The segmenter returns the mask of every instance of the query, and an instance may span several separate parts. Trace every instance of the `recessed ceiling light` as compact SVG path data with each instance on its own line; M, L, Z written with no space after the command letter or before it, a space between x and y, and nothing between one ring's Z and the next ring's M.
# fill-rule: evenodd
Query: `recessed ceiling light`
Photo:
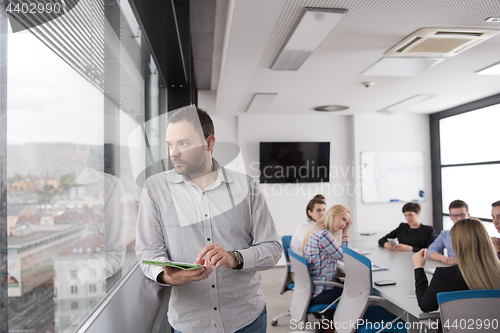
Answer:
M299 69L312 53L332 31L339 22L343 19L346 14L347 10L343 9L311 8L306 8L302 17L287 41L283 49L270 69L274 70L295 71Z
M413 105L427 100L433 98L437 96L436 94L419 94L404 100L385 108L378 111L377 112L381 113L390 114L393 112L406 108Z
M487 19L486 18L485 22L493 22L497 23L500 22L500 17L491 17Z
M481 70L476 73L476 74L481 75L500 75L500 62L495 64Z
M431 67L444 60L444 58L413 58L409 57L405 58L401 57L396 58L394 57L384 57L360 74L362 76L386 76L409 77L414 76L424 70Z
M322 105L324 106L320 106L312 108L312 110L316 111L325 112L332 112L343 111L349 109L349 107L348 106L338 105Z

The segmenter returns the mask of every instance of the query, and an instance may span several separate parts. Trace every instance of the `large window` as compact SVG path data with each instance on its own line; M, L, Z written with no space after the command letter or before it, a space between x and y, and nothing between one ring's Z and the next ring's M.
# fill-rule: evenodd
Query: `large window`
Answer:
M76 332L137 263L134 250L135 228L141 181L132 170L128 146L143 147L142 143L130 140L130 134L144 122L146 82L157 86L147 88L149 112L158 114L158 79L151 70L155 65L149 52L141 41L140 31L127 1L117 1L123 8L108 6L115 1L82 0L72 12L36 29L8 33L7 77L7 223L9 332ZM72 25L71 35L66 29Z
M451 201L458 199L464 200L468 203L471 216L479 218L483 221L488 231L493 235L498 234L491 221L491 203L500 199L498 191L500 187L500 151L498 147L498 132L497 127L500 122L500 104L495 104L466 112L448 115L444 111L444 117L439 118L439 114L433 115L439 126L439 168L434 168L435 172L440 172L440 191L433 191L441 196L434 200L441 200L440 204L442 216L443 229L451 229L452 223L448 215L448 207Z

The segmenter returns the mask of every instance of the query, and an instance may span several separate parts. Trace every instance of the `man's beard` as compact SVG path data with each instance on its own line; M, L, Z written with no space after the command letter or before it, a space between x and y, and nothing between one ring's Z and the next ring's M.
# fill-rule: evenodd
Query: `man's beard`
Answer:
M199 149L199 153L195 154L191 160L185 160L174 158L172 158L172 162L176 171L180 175L196 175L202 173L204 170L207 158L205 151L205 146L196 148L192 150ZM175 166L175 162L182 162L185 166L184 170L178 170Z

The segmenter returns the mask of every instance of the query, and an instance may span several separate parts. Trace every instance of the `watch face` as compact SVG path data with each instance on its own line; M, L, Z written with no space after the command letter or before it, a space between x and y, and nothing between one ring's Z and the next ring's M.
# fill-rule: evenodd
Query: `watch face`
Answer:
M243 264L243 258L241 254L237 251L234 252L235 256L235 257L238 262L238 264L236 268L242 268Z

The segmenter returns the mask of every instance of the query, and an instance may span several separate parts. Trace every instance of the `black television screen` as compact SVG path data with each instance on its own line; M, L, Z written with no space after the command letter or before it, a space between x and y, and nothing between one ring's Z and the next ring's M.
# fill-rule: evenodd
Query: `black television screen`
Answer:
M260 142L260 183L292 183L315 182L329 182L330 146L330 142Z

